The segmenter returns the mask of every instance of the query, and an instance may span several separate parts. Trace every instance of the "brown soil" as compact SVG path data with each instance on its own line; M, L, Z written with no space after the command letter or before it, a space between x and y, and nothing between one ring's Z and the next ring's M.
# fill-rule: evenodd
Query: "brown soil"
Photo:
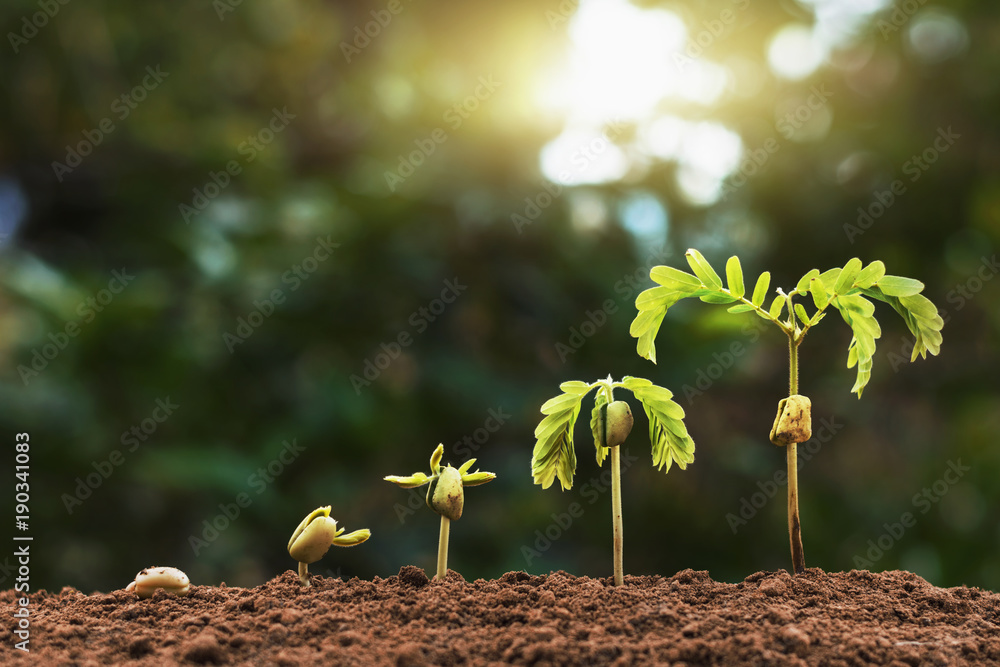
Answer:
M624 587L612 587L609 579L580 578L560 572L538 577L514 571L497 580L466 582L453 571L445 582L429 582L423 571L409 565L387 579L345 581L315 576L312 587L304 590L291 570L255 589L195 586L185 599L159 592L143 601L126 591L86 595L68 587L58 594L41 591L30 599L30 657L15 649L9 613L1 631L0 662L19 659L59 665L138 664L371 665L479 664L590 665L670 664L677 665L976 665L1000 663L1000 594L967 588L940 589L908 571L829 573L814 568L794 578L786 572L759 572L736 584L713 582L706 572L686 570L671 577L626 577ZM17 599L13 591L4 591L0 601L10 611Z

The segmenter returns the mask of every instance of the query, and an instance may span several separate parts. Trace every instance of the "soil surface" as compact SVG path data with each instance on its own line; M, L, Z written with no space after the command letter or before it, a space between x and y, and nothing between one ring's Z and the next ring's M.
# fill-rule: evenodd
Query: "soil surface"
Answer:
M17 649L9 612L1 630L0 663L14 664L93 665L112 664L388 665L468 665L491 664L572 665L971 665L1000 664L1000 594L965 587L941 589L906 571L829 573L814 568L794 578L786 572L759 572L736 584L714 582L706 572L686 570L671 577L625 577L625 586L615 588L608 579L577 577L561 572L539 577L513 571L496 580L467 582L453 571L444 582L431 582L419 568L408 566L386 579L344 581L314 575L311 588L303 588L291 570L254 589L194 585L187 597L177 598L160 591L146 601L124 591L87 595L66 587L59 593L40 591L30 599L30 656ZM14 610L19 595L10 590L0 593L3 609Z

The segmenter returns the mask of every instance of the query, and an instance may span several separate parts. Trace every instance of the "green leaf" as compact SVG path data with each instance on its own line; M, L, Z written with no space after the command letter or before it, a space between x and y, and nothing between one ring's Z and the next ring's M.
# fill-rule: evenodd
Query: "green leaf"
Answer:
M821 278L811 280L809 290L815 305L818 310L823 310L829 303L829 296Z
M820 274L818 269L812 269L803 276L799 281L795 289L795 291L801 294L808 293L810 281L814 278L818 278Z
M547 489L557 478L563 490L571 489L576 466L576 458L573 440L573 429L579 414L582 400L587 392L580 389L584 383L570 382L565 384L574 393L565 393L548 400L542 405L542 413L547 414L535 429L536 442L533 450L532 463L532 473L535 483Z
M943 318L938 314L936 306L928 299L920 294L899 298L899 303L906 311L911 320L907 320L908 328L914 333L916 340L910 361L915 361L918 355L925 359L928 351L933 355L938 355L942 338L941 331L944 324Z
M924 289L924 284L918 280L896 276L885 275L877 281L877 287L887 296L903 297L916 295Z
M405 489L411 489L427 484L430 480L427 475L421 472L417 472L409 476L395 476L391 475L383 478L384 480L395 484Z
M732 303L738 299L726 293L721 292L719 293L711 293L700 296L700 300L706 303L717 304L723 304Z
M900 315L915 338L915 342L911 358L911 362L919 356L924 359L929 351L934 356L939 353L942 340L941 332L944 322L933 303L921 294L902 297L887 296L876 286L862 291L865 295L885 302L892 306Z
M602 431L603 423L601 419L601 408L609 402L604 391L600 391L595 398L595 404L592 413L590 425L591 431L593 436L596 453L596 459L598 466L602 466L608 452L608 448L603 444L605 435Z
M585 394L595 385L579 381L567 381L559 385L560 390L568 394Z
M655 282L665 287L671 288L682 292L691 291L702 287L702 283L697 277L670 266L655 266L650 271L650 278Z
M922 319L933 320L939 317L937 307L927 298L919 294L909 296L899 297L899 302L913 315Z
M862 263L860 259L856 258L851 258L843 268L834 286L834 293L839 294L846 294L854 285L855 279L860 272L862 267Z
M655 364L656 360L655 338L665 313L660 314L652 326L651 326L637 339L637 352L643 357Z
M870 288L885 275L885 270L884 263L878 259L872 262L859 273L854 282L857 287L864 289Z
M634 337L640 336L653 326L658 326L658 324L667 311L667 308L653 308L651 309L641 309L630 325L630 334Z
M810 321L810 318L806 312L805 307L800 303L794 303L794 309L796 314L803 325L808 325Z
M778 320L786 304L786 297L778 294L772 302L768 312L772 320Z
M755 306L760 307L763 303L766 297L770 281L770 273L766 271L759 276L754 289L751 301Z
M630 376L624 376L621 382L617 384L633 392L637 389L653 386L653 384L650 380L642 378Z
M718 275L707 261L698 250L692 248L687 251L685 255L688 262L694 273L706 287L715 290L722 290L722 282Z
M562 394L546 401L541 408L542 413L548 415L557 414L573 408L574 404L579 402L581 394L570 393L568 394Z
M849 346L848 363L849 368L857 366L857 378L852 391L860 398L865 387L869 381L876 347L875 342L881 335L880 326L873 316L874 305L859 294L837 296L832 303L837 307L845 321L851 327L854 334Z
M829 270L821 274L818 278L821 282L828 293L833 293L835 285L841 273L842 269L838 267Z
M741 313L750 311L755 310L754 306L749 304L742 303L732 306L726 310L730 313Z
M840 305L841 310L846 309L865 318L871 318L874 313L874 305L862 296L856 294L854 295L842 295L835 298Z
M673 395L667 390L654 385L646 387L637 387L632 391L642 405L649 422L649 436L652 449L653 466L668 473L673 462L683 469L694 460L694 444L683 422L684 410L668 397Z
M667 309L673 305L680 299L687 295L687 293L678 291L671 287L661 287L648 288L640 293L636 299L635 305L638 310L649 310L657 308L662 308Z
M734 255L727 262L726 268L728 288L730 293L737 298L743 297L745 293L745 288L742 270L739 258Z

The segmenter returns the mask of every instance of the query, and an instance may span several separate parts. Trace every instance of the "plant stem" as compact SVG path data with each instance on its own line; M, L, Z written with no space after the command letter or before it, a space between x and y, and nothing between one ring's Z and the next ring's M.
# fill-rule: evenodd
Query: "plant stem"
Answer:
M298 571L300 580L303 586L310 586L310 583L308 573L308 564L300 562L298 566Z
M436 579L441 580L445 580L447 573L447 564L449 540L450 528L450 520L446 517L442 515L441 520L439 538L439 547L438 551Z
M623 584L623 527L622 514L621 491L620 446L611 448L612 493L613 535L614 567L614 582L617 587Z
M794 574L802 574L805 570L804 554L801 537L801 527L798 504L797 455L797 443L788 443L786 447L788 491L788 523L790 546ZM789 335L789 396L798 394L798 342L793 335Z

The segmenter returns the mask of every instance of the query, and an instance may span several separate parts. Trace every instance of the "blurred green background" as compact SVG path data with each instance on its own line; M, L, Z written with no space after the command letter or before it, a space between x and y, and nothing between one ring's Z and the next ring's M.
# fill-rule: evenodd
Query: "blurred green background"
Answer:
M771 484L785 457L767 438L777 401L787 392L786 341L757 318L696 302L672 308L658 339L658 366L637 357L628 329L651 265L684 265L684 249L697 246L719 270L737 252L749 277L770 269L773 285L791 287L805 271L882 258L890 273L919 278L947 321L941 356L909 364L906 326L886 306L872 380L860 402L850 391L855 373L845 368L849 329L835 316L815 330L801 348L801 390L813 399L814 418L839 425L799 471L806 565L832 570L908 568L936 584L1000 588L1000 412L996 243L1000 237L1000 14L991 2L788 1L623 2L472 2L228 0L149 3L9 0L2 7L0 142L0 419L6 470L14 470L16 432L30 433L31 588L105 590L123 587L143 566L174 564L199 584L257 585L291 567L285 542L303 515L326 503L346 529L371 528L373 539L356 549L334 549L310 571L347 577L389 576L408 563L433 569L439 517L381 477L424 470L437 442L456 466L472 455L499 479L467 492L465 517L452 528L450 565L469 579L517 571L611 575L610 494L602 491L584 416L577 428L578 481L568 493L532 486L530 462L539 407L566 380L638 374L675 391L698 449L695 465L665 475L652 469L642 412L626 449L639 459L624 472L625 570L632 575L702 568L728 582L789 565L783 488ZM5 521L15 522L14 478L3 481ZM10 556L0 569L2 587L14 585ZM906 511L917 520L900 535L894 525ZM584 516L561 518L577 502Z

